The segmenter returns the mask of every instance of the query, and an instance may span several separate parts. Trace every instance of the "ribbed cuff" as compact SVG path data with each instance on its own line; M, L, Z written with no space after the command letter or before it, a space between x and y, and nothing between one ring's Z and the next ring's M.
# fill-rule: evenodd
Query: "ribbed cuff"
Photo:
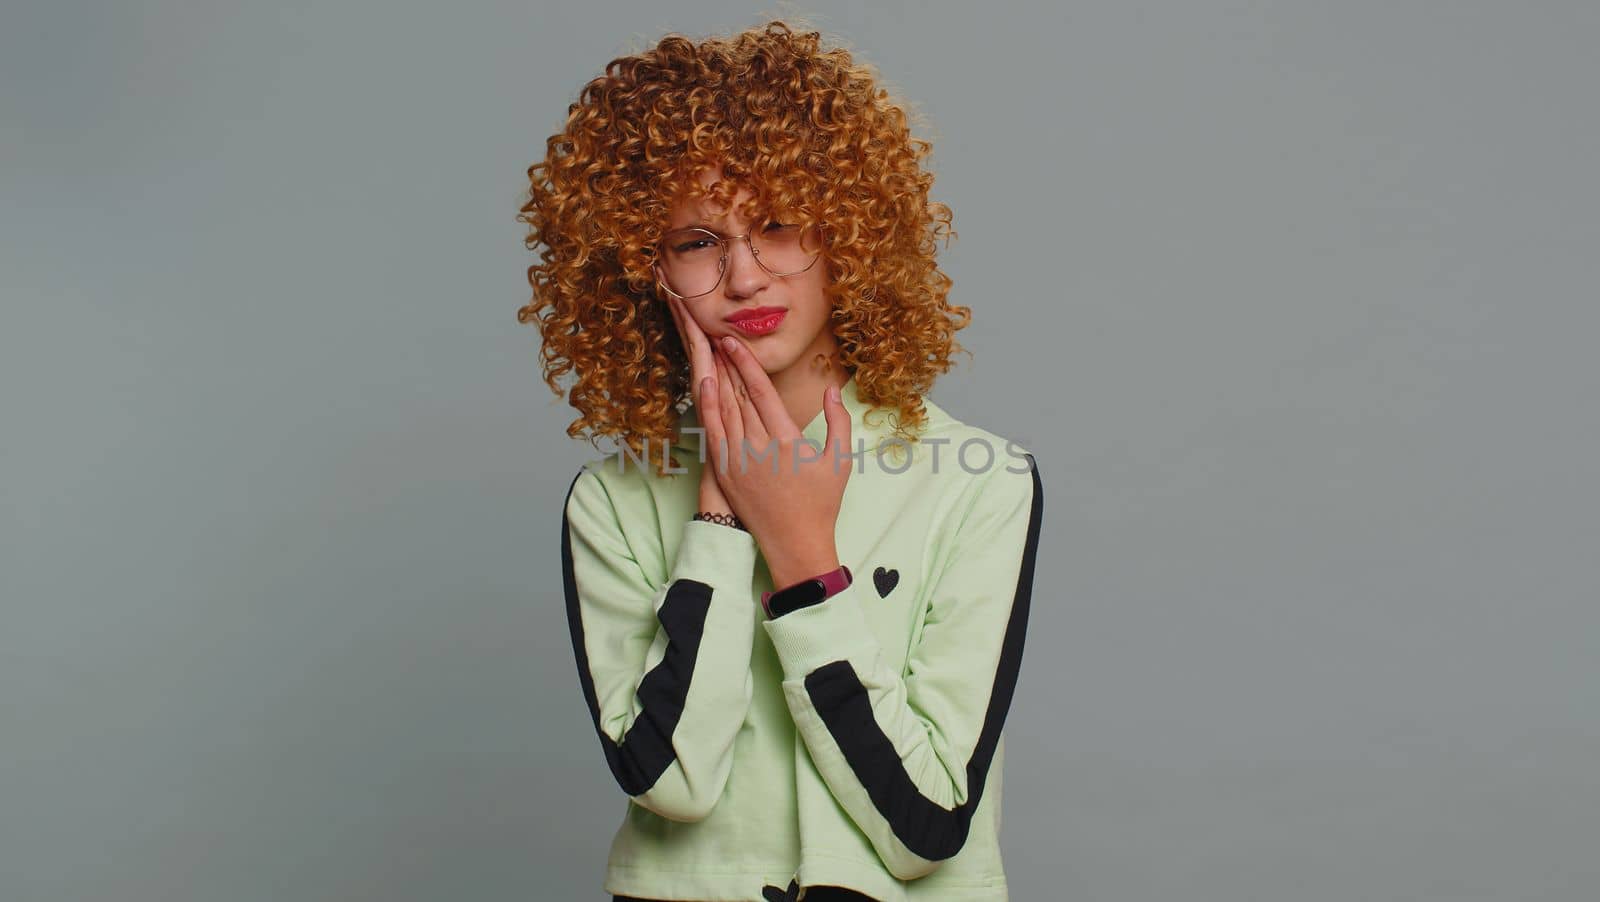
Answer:
M757 544L752 534L744 530L708 521L685 521L673 572L677 578L690 578L715 586L727 586L732 579L748 585L754 571Z
M796 610L762 623L774 645L786 679L801 679L821 665L850 657L853 653L871 650L875 641L861 606L860 594L863 583L858 581L820 603Z

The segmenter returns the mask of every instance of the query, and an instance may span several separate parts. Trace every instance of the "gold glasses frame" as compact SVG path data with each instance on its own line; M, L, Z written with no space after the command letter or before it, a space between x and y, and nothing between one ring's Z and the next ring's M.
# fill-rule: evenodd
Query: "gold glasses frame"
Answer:
M760 251L751 240L752 233L748 232L742 235L724 236L704 227L690 227L668 230L657 243L656 259L652 266L659 287L680 300L702 297L715 291L721 284L727 273L727 264L730 253L731 243L738 240L744 240L750 248L753 257L762 270L775 277L793 276L809 271L823 255L821 236L827 225L823 221L812 224L817 229L818 249L806 266L794 271L780 272L769 267L762 261ZM667 285L664 277L661 248L669 235L678 235L686 232L696 232L704 234L719 244L720 250L718 279L708 290L692 295L682 295Z

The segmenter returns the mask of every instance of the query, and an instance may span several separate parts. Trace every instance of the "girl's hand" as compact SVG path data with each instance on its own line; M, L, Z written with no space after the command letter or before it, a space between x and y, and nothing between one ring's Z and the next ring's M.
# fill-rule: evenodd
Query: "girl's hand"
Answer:
M718 377L704 386L715 399L703 411L702 421L713 456L717 481L735 513L756 538L778 588L839 567L834 534L852 461L840 458L840 450L851 448L851 420L834 386L827 389L822 403L828 429L824 446L819 454L796 426L760 363L742 341L726 336L715 354L720 363Z
M717 374L714 354L708 339L679 298L662 290L674 320L682 343L691 364L691 395L704 425L704 411L715 401L704 396L701 390L703 379ZM712 456L706 452L699 490L699 511L733 513L733 509L722 492L716 477ZM702 437L702 450L709 448L709 430Z

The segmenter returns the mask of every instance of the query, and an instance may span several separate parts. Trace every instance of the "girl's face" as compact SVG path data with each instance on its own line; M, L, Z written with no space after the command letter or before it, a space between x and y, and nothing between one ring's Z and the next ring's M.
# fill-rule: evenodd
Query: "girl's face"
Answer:
M818 353L832 355L838 348L829 322L830 304L826 296L827 263L820 258L804 272L775 277L755 261L748 240L728 241L726 267L720 283L711 292L681 301L714 346L723 335L733 335L746 343L770 377L811 359ZM708 202L683 200L672 208L665 231L691 227L705 228L723 237L745 235L767 224L740 219L734 211L751 195L742 188L727 211L722 211ZM774 329L755 332L738 327L730 318L753 311L784 313ZM709 167L699 174L700 183L708 187L721 177L720 167ZM664 278L659 264L656 277Z

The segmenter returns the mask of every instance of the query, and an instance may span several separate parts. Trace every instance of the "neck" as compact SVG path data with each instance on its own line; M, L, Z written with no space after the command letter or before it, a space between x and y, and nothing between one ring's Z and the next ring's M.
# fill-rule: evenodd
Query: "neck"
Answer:
M839 363L836 344L831 341L817 343L809 348L789 368L768 375L795 425L803 430L824 408L823 393L830 386L842 389L852 374Z

